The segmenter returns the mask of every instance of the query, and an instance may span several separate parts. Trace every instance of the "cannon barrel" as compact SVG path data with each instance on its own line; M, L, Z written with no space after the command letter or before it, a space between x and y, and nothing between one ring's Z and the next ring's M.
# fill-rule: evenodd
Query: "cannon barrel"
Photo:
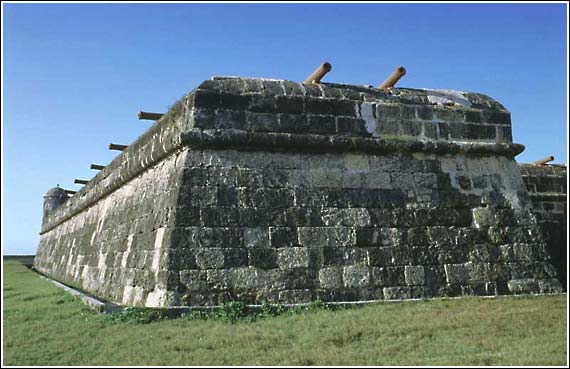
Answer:
M548 157L541 159L532 163L533 165L542 166L546 165L547 163L552 161L554 160L554 156L548 156Z
M74 182L76 184L82 184L84 185L89 183L89 180L77 179L75 179Z
M110 145L109 143L109 150L124 151L126 148L127 150L128 145L115 144L111 143Z
M139 120L159 120L165 114L159 113L155 113L149 112L139 111L137 115Z
M92 164L90 165L90 169L97 170L101 170L105 168L105 166L104 165Z
M63 190L67 193L67 194L72 195L76 193L77 191L70 190L66 189Z
M327 62L323 62L303 83L304 84L311 84L315 83L316 84L320 83L321 80L332 68L331 64Z
M406 74L406 69L402 66L398 66L392 73L379 87L380 90L384 90L392 88L399 80L402 77Z

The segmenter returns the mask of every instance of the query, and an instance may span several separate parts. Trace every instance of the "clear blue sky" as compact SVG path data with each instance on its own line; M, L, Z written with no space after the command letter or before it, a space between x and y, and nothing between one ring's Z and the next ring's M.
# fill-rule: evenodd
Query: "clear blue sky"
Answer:
M566 6L562 4L153 4L4 4L3 38L3 202L2 233L4 254L34 254L38 243L44 192L57 184L65 188L76 189L73 178L89 178L97 173L89 169L89 163L107 164L118 154L107 149L109 142L128 144L145 131L151 123L135 119L138 110L163 112L180 97L213 75L233 75L287 79L301 81L322 61L329 60L334 68L325 81L377 85L398 65L404 65L408 72L398 85L404 87L455 89L485 93L503 103L512 113L514 141L526 145L526 151L517 157L517 161L530 161L552 154L560 162L567 162L567 130L566 99L567 68Z

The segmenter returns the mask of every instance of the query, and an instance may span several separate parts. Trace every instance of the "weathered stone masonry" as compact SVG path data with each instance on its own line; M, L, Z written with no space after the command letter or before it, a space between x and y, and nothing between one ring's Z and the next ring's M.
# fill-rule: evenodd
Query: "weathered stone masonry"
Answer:
M523 180L528 190L532 206L532 210L536 217L546 243L548 251L552 258L551 263L556 268L559 281L566 287L567 263L567 171L565 166L557 165L552 165L538 166L527 164L521 164L520 167Z
M429 90L395 89L391 95L368 87L330 84L307 86L287 81L233 78L216 78L206 81L180 101L150 129L70 199L44 217L35 266L41 272L119 303L150 306L210 305L238 299L247 303L274 302L340 301L561 291L536 219L531 212L529 198L514 156L523 150L522 145L512 144L510 114L498 102L479 94Z

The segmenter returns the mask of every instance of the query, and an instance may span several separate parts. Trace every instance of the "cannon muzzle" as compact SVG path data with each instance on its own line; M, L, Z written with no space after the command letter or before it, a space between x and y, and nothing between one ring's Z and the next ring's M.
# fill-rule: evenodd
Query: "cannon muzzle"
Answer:
M89 183L89 180L77 179L75 179L74 182L76 184L82 184L84 185Z
M105 166L104 165L92 164L90 165L90 169L97 170L101 170L105 168Z
M115 144L111 143L110 145L109 143L109 150L124 151L126 148L127 150L128 145Z
M140 111L138 113L138 119L141 120L158 120L165 114L160 113L156 113Z
M332 68L331 64L327 62L323 62L303 83L304 84L319 84L321 80Z
M406 74L406 69L402 66L398 66L392 73L379 87L380 90L387 90L393 88L398 81L402 77Z
M541 159L532 163L533 165L542 166L543 166L550 162L554 160L554 156L548 156L548 157Z

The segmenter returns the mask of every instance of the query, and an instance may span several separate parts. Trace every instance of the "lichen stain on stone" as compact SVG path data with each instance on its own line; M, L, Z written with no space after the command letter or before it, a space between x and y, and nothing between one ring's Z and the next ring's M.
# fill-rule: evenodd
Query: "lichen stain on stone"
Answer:
M355 106L355 111L358 117L365 121L365 125L366 131L374 136L377 136L377 130L376 132L377 122L374 113L376 105L368 102L364 102Z
M433 104L446 106L449 105L454 105L466 107L471 107L471 102L464 95L462 91L448 90L424 89L427 93L428 101Z
M159 270L160 260L161 256L161 252L163 245L163 240L166 229L165 227L162 227L158 229L157 228L156 235L154 246L154 253L152 263L152 270L156 273L154 274L158 274Z

